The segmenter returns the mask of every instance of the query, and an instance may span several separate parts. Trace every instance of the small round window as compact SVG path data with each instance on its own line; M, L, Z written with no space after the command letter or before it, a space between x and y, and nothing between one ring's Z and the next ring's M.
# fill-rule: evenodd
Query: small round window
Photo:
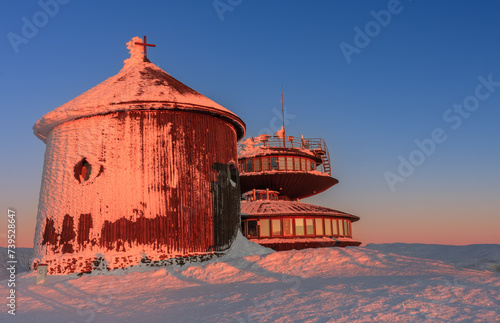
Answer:
M88 181L92 172L92 167L90 163L84 158L75 165L74 172L75 178L81 183Z

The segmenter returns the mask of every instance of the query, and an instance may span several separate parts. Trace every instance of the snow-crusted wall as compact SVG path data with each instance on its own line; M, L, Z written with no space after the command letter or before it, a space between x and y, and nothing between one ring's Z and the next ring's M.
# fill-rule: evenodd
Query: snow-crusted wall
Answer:
M83 118L63 123L50 132L47 141L35 237L35 263L49 263L50 273L69 273L89 270L96 258L103 257L111 268L123 267L137 263L145 258L154 261L181 256L205 254L226 249L234 238L239 227L239 181L234 166L237 159L235 128L227 122L207 114L171 110L135 111L118 112ZM83 163L91 174L81 175Z

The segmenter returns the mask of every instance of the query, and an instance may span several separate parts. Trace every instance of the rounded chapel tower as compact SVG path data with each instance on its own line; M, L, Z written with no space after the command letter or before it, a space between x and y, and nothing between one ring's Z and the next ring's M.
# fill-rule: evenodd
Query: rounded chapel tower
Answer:
M35 263L48 263L50 273L84 272L92 269L96 259L105 260L109 269L124 267L144 262L169 260L179 257L209 257L228 248L236 236L239 225L240 191L237 164L237 141L245 135L245 124L237 115L180 82L149 61L136 44L142 39L136 37L127 44L132 54L119 73L44 116L34 124L34 134L47 144L46 148L35 237Z

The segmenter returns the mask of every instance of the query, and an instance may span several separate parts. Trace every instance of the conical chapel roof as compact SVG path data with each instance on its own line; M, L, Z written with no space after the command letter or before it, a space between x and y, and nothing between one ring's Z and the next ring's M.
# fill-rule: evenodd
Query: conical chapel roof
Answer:
M245 124L237 115L179 81L152 63L143 61L143 55L134 54L131 49L132 57L126 60L124 66L117 75L113 76L77 97L48 113L38 120L33 127L35 135L44 141L50 132L57 126L63 123L80 118L120 111L137 110L149 110L172 109L194 111L213 115L227 121L235 127L238 140L244 137L245 131ZM141 39L136 36L132 41Z

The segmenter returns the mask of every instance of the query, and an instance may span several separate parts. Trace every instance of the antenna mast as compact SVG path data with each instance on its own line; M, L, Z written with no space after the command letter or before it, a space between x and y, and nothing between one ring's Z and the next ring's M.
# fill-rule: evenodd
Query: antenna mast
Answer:
M282 112L283 130L283 141L284 147L286 147L286 143L285 128L284 112L284 108L283 91L283 86L282 84L281 90L281 94Z

